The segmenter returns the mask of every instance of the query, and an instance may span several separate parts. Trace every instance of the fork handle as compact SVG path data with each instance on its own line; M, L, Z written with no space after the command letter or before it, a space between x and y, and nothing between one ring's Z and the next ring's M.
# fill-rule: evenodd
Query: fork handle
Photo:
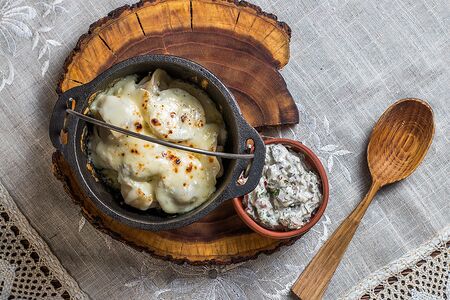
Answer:
M365 213L373 198L379 189L381 185L374 180L368 192L364 198L352 212L341 224L321 248L294 284L291 291L302 300L309 300L322 299L324 293L348 246Z

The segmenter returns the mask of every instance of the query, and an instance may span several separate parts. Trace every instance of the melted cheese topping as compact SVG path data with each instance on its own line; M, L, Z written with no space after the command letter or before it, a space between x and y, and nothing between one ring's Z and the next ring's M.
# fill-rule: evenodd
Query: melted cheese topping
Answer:
M215 190L216 178L220 176L221 166L217 158L178 150L151 143L101 128L95 127L88 143L91 160L96 168L113 182L115 186L120 186L120 191L126 203L141 210L146 210L152 207L161 207L166 213L181 213L189 211L206 201ZM108 123L139 133L202 149L215 150L226 141L226 131L222 117L215 105L205 92L188 83L171 79L165 71L158 69L153 74L146 77L138 83L135 75L125 77L117 82L107 90L97 94L90 106L90 111L97 117Z

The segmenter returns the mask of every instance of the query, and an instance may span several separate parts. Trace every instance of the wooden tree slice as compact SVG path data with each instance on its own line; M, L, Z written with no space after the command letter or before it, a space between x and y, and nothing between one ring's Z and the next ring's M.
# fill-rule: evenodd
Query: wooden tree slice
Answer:
M226 202L206 217L197 222L185 227L168 231L154 232L135 229L120 223L99 211L89 198L82 191L71 169L59 151L53 153L53 173L62 182L67 193L71 195L75 203L79 205L84 216L95 228L139 250L145 251L155 256L180 263L185 262L192 264L227 264L240 262L255 258L262 253L270 254L277 250L280 246L292 244L296 239L284 240L274 240L259 235L250 230L237 216L232 205L231 201Z
M116 9L106 17L91 25L88 33L80 37L76 47L66 61L64 73L60 81L58 91L63 92L73 87L90 81L102 72L118 62L137 55L149 53L159 53L176 55L196 61L212 71L229 87L235 96L245 117L252 126L277 125L298 123L298 110L278 70L288 62L289 54L290 28L284 23L278 22L275 16L263 12L257 7L245 2L218 0L158 0L140 2L132 6L126 6Z
M229 87L236 98L245 118L254 126L276 125L298 123L298 110L278 69L287 64L289 57L290 28L284 23L278 22L275 16L262 12L259 8L244 1L218 0L153 0L119 8L90 26L89 32L80 37L76 47L65 62L65 69L58 86L59 93L90 81L102 72L118 62L137 55L152 53L172 54L194 60L212 71ZM209 263L226 264L254 258L261 253L271 253L283 245L291 244L294 240L279 241L263 237L251 231L236 215L230 201L200 221L189 226L172 231L152 232L135 229L119 223L99 211L88 197L83 192L60 152L55 152L53 156L54 173L64 184L65 189L80 206L85 217L98 229L138 249L147 251L153 255L181 262L185 261L194 264L204 264Z

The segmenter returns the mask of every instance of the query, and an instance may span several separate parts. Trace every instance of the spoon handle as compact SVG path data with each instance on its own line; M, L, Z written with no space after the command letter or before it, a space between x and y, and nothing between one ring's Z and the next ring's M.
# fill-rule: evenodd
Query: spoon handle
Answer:
M348 246L358 226L367 209L380 186L376 181L373 181L371 186L368 192L364 198L352 212L341 224L321 248L294 284L290 290L302 300L318 299L322 299L324 293Z

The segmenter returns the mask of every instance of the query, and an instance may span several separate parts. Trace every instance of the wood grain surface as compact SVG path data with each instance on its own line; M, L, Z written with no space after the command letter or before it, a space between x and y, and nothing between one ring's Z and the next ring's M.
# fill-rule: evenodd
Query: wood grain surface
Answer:
M140 2L134 5L121 7L113 11L106 17L91 25L88 33L80 37L76 47L68 57L57 89L59 93L92 80L99 74L117 62L140 54L157 53L177 55L196 61L211 70L232 90L247 121L254 126L298 123L298 110L278 70L288 62L289 52L290 29L286 24L278 21L274 15L265 13L255 6L243 1L211 0L157 0ZM251 231L236 215L231 202L227 202L202 220L189 226L175 230L160 232L141 231L118 223L98 210L80 188L69 167L60 153L56 152L53 156L54 173L63 183L66 190L80 207L86 219L98 229L140 250L146 251L156 256L180 262L188 262L194 264L226 264L252 259L263 253L271 253L283 245L292 244L295 239L280 241L263 237Z
M259 8L244 1L210 0L158 0L140 2L134 5L121 7L113 11L106 17L91 25L88 33L80 37L75 49L66 60L65 69L58 86L58 92L63 92L73 87L89 82L102 72L118 62L140 54L170 54L190 59L199 63L209 69L221 79L233 93L237 100L245 118L254 127L269 125L298 124L298 110L278 69L287 64L289 57L290 29L285 23L277 21L276 16L262 12Z
M377 192L383 186L401 180L407 177L419 166L426 154L431 144L434 133L434 122L432 109L427 103L419 99L410 98L400 100L388 108L378 121L372 132L367 152L367 159L372 179L372 184L367 194L349 216L345 219L321 248L294 284L291 291L301 299L307 300L322 299L328 285L356 231L366 211Z
M99 211L89 198L82 191L71 169L60 152L54 152L53 157L53 173L62 182L67 193L71 195L75 203L79 205L84 216L96 229L108 234L112 237L129 245L140 251L145 251L157 257L181 263L186 262L193 264L227 264L240 262L255 258L262 253L270 254L277 250L280 246L292 244L296 239L284 240L275 240L263 237L250 230L239 218L235 213L231 201L226 202L212 213L199 221L188 226L169 231L154 232L135 229L119 223L108 216Z

